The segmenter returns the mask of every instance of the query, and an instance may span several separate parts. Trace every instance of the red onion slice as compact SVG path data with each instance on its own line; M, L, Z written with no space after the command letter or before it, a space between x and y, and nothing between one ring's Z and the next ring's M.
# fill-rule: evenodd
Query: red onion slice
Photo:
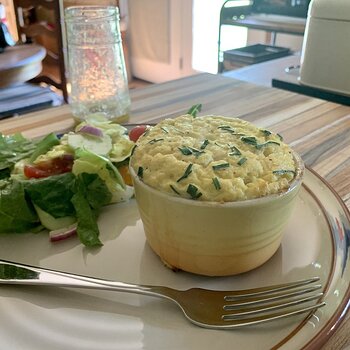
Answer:
M93 136L99 137L103 137L103 133L101 129L95 127L90 125L83 125L78 131L78 133L84 133Z
M62 159L65 159L63 160L69 161L74 160L74 155L70 154L64 154L62 155Z
M76 223L66 228L50 231L49 234L50 240L51 242L55 242L63 240L75 235L76 235L77 231L76 233L77 224Z

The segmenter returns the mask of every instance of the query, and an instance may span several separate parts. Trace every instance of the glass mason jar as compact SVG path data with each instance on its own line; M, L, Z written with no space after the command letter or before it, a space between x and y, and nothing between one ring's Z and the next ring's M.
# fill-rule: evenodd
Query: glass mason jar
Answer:
M97 113L104 114L107 118L116 122L123 122L129 119L130 101L129 92L119 24L119 11L117 7L109 6L74 6L65 9L65 17L68 63L68 79L71 85L70 102L72 112L74 117L79 120L84 120L86 116Z

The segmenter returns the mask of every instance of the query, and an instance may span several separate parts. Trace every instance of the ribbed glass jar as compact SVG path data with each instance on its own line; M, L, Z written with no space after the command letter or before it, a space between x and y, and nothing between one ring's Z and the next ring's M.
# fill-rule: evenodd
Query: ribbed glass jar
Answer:
M119 11L117 7L109 6L74 6L65 9L65 19L67 43L68 67L68 79L71 85L70 102L73 115L77 120L84 120L87 115L98 113L104 114L107 118L117 122L123 122L129 119L130 101L125 63L122 46L119 22Z

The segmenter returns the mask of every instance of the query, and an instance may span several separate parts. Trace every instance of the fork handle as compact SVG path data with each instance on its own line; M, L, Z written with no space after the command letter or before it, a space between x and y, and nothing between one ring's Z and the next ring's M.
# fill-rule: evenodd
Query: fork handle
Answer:
M86 276L69 273L55 270L32 266L8 261L4 260L0 260L0 284L36 285L41 285L63 287L92 289L107 290L132 293L165 298L170 299L167 293L171 294L172 289L167 287L140 285L120 282Z

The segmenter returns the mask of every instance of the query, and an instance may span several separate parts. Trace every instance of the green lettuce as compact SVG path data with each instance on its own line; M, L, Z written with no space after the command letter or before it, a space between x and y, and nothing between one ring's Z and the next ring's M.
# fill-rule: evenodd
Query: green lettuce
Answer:
M74 206L76 213L78 225L77 226L77 233L80 240L85 246L100 246L102 244L98 237L99 235L99 231L97 223L97 219L100 208L110 202L112 196L107 187L97 174L91 174L83 173L78 175L76 183L75 192L71 200Z
M0 193L0 233L21 233L31 231L40 225L40 222L36 213L30 201L27 200L23 184L17 181L9 181L7 185L1 188Z
M56 218L70 216L74 216L75 212L74 206L70 201L74 193L76 177L71 173L63 173L65 174L56 175L44 178L27 180L22 181L24 187L27 194L31 201L41 209Z
M8 178L14 166L14 164L23 159L31 156L36 148L36 143L32 141L27 139L20 134L15 134L8 136L6 136L0 133L0 179Z
M77 231L80 241L87 246L98 246L103 245L99 239L99 231L97 223L97 219L100 209L111 202L112 195L105 183L97 174L81 173L75 176L72 172L39 179L2 181L0 189L0 233L19 233L32 231L39 227L41 223L35 210L34 205L55 218L76 217L77 221Z

